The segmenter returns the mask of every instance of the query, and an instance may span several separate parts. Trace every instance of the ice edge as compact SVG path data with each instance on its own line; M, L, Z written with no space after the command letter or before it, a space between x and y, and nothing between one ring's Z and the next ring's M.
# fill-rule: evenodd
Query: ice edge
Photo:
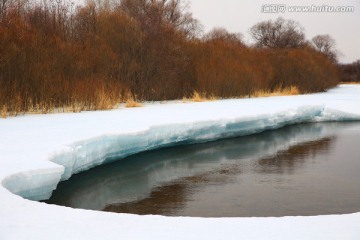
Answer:
M49 160L59 166L47 169L45 175L43 169L22 172L8 176L2 181L2 185L11 192L24 198L31 200L45 200L49 198L59 182L69 179L72 175L106 163L121 159L140 152L172 146L207 142L225 138L249 135L272 129L276 129L288 125L316 121L349 121L360 120L360 116L343 112L333 109L327 109L322 105L317 106L304 106L272 114L266 114L254 117L244 117L232 119L224 119L220 121L204 121L192 123L159 125L157 126L152 126L147 130L141 132L115 135L104 135L94 138L76 142L66 147L61 151L52 155Z

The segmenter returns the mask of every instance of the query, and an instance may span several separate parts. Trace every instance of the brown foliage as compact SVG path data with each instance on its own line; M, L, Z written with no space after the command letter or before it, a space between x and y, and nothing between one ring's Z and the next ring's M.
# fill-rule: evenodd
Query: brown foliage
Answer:
M324 55L310 48L304 47L297 49L257 49L246 46L242 41L241 35L230 33L223 29L215 29L203 38L198 38L199 24L187 10L186 5L179 0L124 0L117 4L97 5L95 1L90 1L84 6L75 9L68 0L51 1L43 0L36 4L21 0L6 0L6 5L0 5L0 107L2 116L13 115L25 112L74 111L105 109L112 108L117 103L126 101L126 95L136 96L138 100L166 100L192 97L193 92L203 93L201 98L250 96L259 91L269 92L296 87L301 92L323 91L335 85L337 81L337 71L333 64Z
M338 73L335 65L324 55L309 48L303 49L295 49L279 51L270 55L270 62L272 63L274 71L274 77L270 85L270 89L273 89L279 86L284 88L296 85L301 93L320 92L328 89L337 85L338 81Z

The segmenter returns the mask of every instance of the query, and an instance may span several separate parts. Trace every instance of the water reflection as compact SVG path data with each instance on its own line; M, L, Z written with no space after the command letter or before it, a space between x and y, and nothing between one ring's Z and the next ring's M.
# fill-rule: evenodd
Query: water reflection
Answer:
M151 214L166 215L170 216L174 215L186 206L186 202L190 200L192 193L199 191L205 186L214 185L223 185L234 181L234 177L241 173L241 170L245 168L242 163L236 164L226 165L214 170L197 175L192 176L179 179L169 184L153 189L147 198L135 201L125 203L108 205L103 210L105 211L123 213L131 213L143 215ZM273 156L257 160L253 170L261 173L291 174L305 163L310 153L314 158L318 152L327 151L335 138L325 138L320 140L307 142L291 147L287 150L281 151Z
M360 152L353 145L348 143L360 140L360 134L351 134L352 141L348 140L349 129L360 129L359 123L323 123L291 126L278 130L241 138L225 140L211 143L171 148L139 154L122 160L117 163L109 164L75 176L68 181L61 183L48 202L70 207L139 214L160 214L164 215L218 217L225 216L266 216L307 215L351 212L360 210L360 188L356 184L360 179L357 173L360 168L358 157L343 156ZM348 159L348 166L340 165L338 159ZM358 171L349 171L349 167Z
M311 141L296 145L291 147L287 150L283 151L279 151L276 155L262 158L257 161L258 167L254 170L260 173L268 173L285 174L283 173L291 174L297 169L299 169L302 165L311 160L315 158L318 153L327 154L332 148L333 143L336 139L336 137L327 137L317 141Z

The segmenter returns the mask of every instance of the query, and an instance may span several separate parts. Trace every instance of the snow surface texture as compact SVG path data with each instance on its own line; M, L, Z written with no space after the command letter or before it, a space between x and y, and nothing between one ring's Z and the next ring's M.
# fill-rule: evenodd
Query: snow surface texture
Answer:
M298 96L218 101L202 103L185 103L149 104L143 108L135 109L125 109L102 112L87 112L79 114L30 115L0 120L0 183L0 239L165 239L356 239L360 239L360 213L341 215L305 217L263 218L189 218L119 214L74 209L26 200L27 199L39 200L49 198L59 181L67 179L74 174L104 163L142 151L168 146L209 141L227 137L247 135L296 123L311 121L341 121L360 120L360 85L341 85L326 93Z

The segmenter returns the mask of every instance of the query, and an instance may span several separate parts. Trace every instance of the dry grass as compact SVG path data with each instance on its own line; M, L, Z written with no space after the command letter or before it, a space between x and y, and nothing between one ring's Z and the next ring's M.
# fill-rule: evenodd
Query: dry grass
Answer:
M69 112L78 113L86 109L84 105L85 104L83 104L79 102L75 102L73 103L69 106L63 108L62 111L65 112Z
M200 93L196 91L194 91L190 98L188 98L184 97L183 100L184 103L191 102L201 102L214 101L219 99L219 98L213 95L212 95L208 97L206 94L207 93Z
M208 97L208 100L211 101L215 101L220 99L220 98L214 95L212 95Z
M277 87L274 91L263 91L265 90L255 91L252 95L251 93L250 97L262 97L279 96L285 96L296 95L300 94L300 93L299 89L295 86L290 86L292 87L284 88Z
M28 100L26 110L23 110L22 113L39 114L45 114L55 112L56 109L55 106L54 102L50 101L51 102L44 102L35 104L35 107L31 100ZM20 114L22 112L18 112L14 115Z
M360 82L341 82L341 84L360 84Z
M142 107L143 105L133 97L131 96L126 100L125 107L127 108L131 108Z
M105 89L102 89L97 92L97 101L96 108L99 110L113 109L120 100L120 96L113 96L113 94L109 94Z
M23 114L38 114L61 113L68 113L72 112L74 113L78 113L82 111L90 111L103 110L114 109L116 105L121 101L121 97L113 97L109 94L106 94L105 91L99 91L96 96L94 100L88 101L77 99L72 99L72 101L65 103L61 106L57 106L53 101L47 102L42 102L34 104L31 100L26 101L25 106L19 101L9 107L5 105L0 109L0 117L5 118L8 116L17 116Z
M5 106L3 106L1 110L1 118L6 118L8 114L7 107Z
M41 114L67 112L72 112L77 113L86 110L101 110L114 109L117 103L124 102L123 98L118 94L107 94L105 89L100 89L96 94L96 99L90 102L85 102L78 99L74 99L70 102L64 106L60 107L56 107L53 102L37 104L35 106L31 100L26 102L26 110L20 108L21 103L20 98L18 102L17 100L18 107L13 107L13 110L9 111L9 109L5 104L0 110L0 117L5 118L8 116L16 116L20 114L26 113L35 114ZM273 91L257 91L250 95L250 97L258 97L281 96L296 95L301 94L296 86L292 86L288 88L278 88ZM206 93L200 93L195 90L190 98L183 98L183 102L201 102L214 101L220 99L213 95L207 96ZM142 103L137 100L134 96L128 93L124 95L126 96L125 107L128 108L143 107Z
M198 93L197 91L194 91L192 95L190 100L193 102L203 102L209 100L207 99L205 94Z

